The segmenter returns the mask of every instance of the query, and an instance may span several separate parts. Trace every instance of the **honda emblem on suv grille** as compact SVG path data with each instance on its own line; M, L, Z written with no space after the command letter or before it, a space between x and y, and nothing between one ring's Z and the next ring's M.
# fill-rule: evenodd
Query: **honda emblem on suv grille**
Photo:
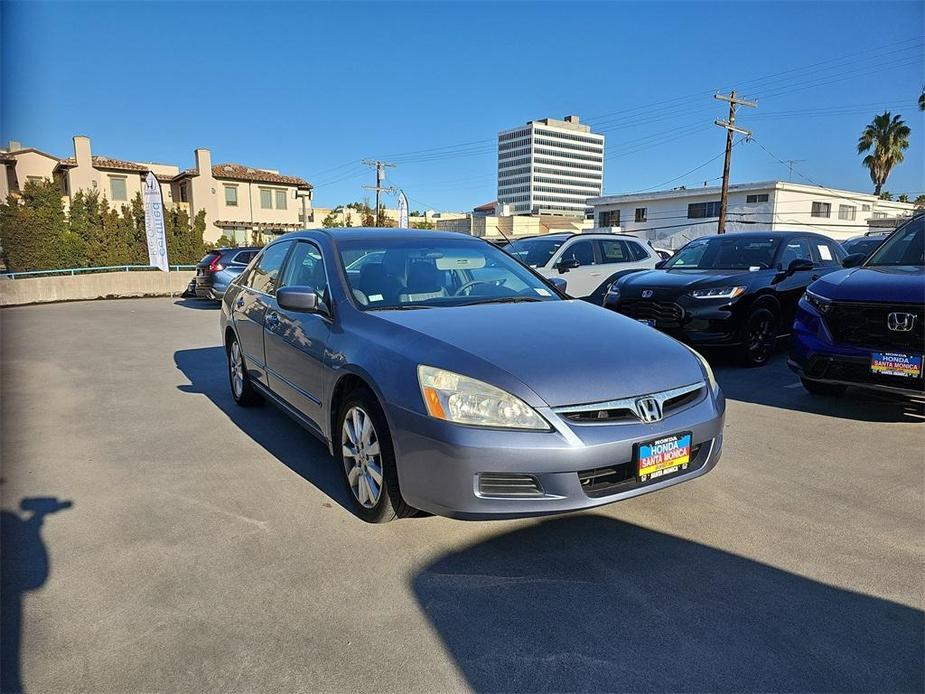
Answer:
M651 298L653 295L653 290L649 289L643 289L641 293L641 297L644 298Z
M888 314L887 319L887 326L891 331L904 332L912 331L916 318L916 314L901 312L893 312Z
M643 422L648 423L656 422L662 419L662 414L658 400L651 397L639 398L635 403L638 415Z

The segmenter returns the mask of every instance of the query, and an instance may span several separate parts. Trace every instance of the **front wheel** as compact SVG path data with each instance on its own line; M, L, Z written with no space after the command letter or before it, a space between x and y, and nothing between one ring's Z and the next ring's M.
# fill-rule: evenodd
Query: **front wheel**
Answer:
M742 344L740 348L740 356L744 365L750 367L764 366L772 355L776 345L778 320L774 312L766 308L757 308L752 310L746 318L742 333Z
M341 407L337 421L340 446L338 452L354 512L364 521L372 523L388 522L398 517L408 516L414 514L414 509L405 503L400 493L394 452L390 434L384 414L374 395L367 388L358 388L348 395Z
M816 381L801 377L801 382L806 391L813 395L817 395L835 397L843 395L847 387L839 384L833 384Z

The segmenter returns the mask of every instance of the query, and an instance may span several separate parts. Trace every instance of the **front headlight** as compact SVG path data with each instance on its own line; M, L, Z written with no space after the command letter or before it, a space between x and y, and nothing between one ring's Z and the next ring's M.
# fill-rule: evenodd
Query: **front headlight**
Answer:
M826 315L831 309L832 304L830 300L807 290L803 296L804 300L820 313Z
M500 389L475 379L452 372L425 365L418 365L419 383L427 412L432 417L460 424L488 427L539 430L549 430L550 426L535 410L518 398Z
M620 289L616 286L616 282L609 287L607 294L609 298L614 299L619 299L621 294Z
M691 291L691 297L701 299L730 299L739 297L746 292L747 287L743 286L735 286L731 287L725 287L702 289L695 289Z
M688 346L687 347L700 363L705 373L711 391L715 394L719 392L719 386L712 368L706 359L698 352Z

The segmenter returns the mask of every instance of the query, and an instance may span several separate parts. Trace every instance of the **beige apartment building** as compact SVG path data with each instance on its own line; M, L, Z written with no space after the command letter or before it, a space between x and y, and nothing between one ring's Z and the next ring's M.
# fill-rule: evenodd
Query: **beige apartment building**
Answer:
M194 168L182 170L176 165L120 160L92 154L90 138L76 135L73 139L73 157L62 158L12 142L6 150L0 150L0 165L4 170L0 176L0 201L17 192L30 180L48 179L58 182L66 206L77 190L95 191L115 205L128 204L143 188L143 182L148 172L153 172L160 183L165 205L178 205L194 216L202 209L206 214L205 241L216 241L222 234L240 243L249 243L257 233L270 234L284 233L313 225L312 186L302 178L282 174L278 171L230 163L213 164L210 151L202 148L194 151Z

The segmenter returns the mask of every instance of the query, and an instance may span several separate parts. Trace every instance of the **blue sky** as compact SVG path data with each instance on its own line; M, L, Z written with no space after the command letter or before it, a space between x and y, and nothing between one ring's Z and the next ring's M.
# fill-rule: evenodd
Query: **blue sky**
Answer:
M495 198L495 133L535 118L576 113L606 134L605 193L616 193L680 185L698 186L721 175L723 132L711 122L725 113L711 91L736 87L745 96L759 98L758 110L740 110L739 123L754 130L756 141L735 147L732 181L787 179L788 169L773 158L796 159L794 181L809 179L828 186L867 190L872 186L854 150L859 133L874 114L886 108L904 115L913 132L905 163L895 170L885 188L896 193L925 191L925 121L914 105L925 81L925 3L801 3L305 3L28 3L3 3L1 140L13 139L60 156L70 155L72 134L90 135L95 153L119 158L193 165L193 148L210 147L215 162L234 161L302 176L315 183L317 207L361 199L373 173L357 163L364 157L387 157L399 164L389 181L405 189L415 208L467 209Z

